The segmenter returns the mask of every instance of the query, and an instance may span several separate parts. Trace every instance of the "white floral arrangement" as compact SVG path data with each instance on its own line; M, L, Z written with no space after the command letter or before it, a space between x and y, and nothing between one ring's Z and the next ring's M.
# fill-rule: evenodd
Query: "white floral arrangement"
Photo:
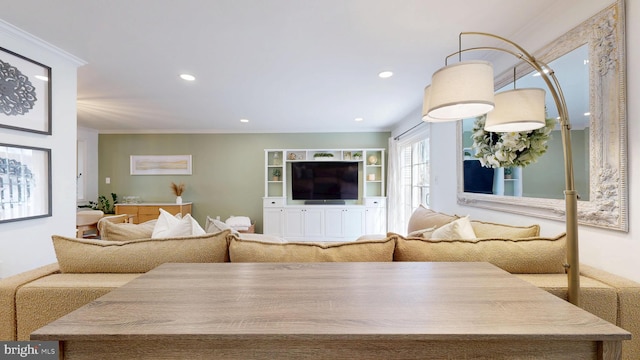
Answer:
M547 149L547 142L551 137L550 133L555 127L556 121L551 118L547 118L545 127L527 132L507 132L503 133L489 132L484 130L486 116L482 116L475 119L472 135L473 144L472 146L476 151L475 157L479 159L483 167L496 168L502 167L506 168L511 167L523 167L535 162Z

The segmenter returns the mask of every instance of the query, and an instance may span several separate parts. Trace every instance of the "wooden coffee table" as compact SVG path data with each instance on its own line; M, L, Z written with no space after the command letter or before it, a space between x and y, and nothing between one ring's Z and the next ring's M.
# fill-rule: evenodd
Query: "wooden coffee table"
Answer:
M579 359L619 359L622 340L630 339L629 333L487 263L394 263L279 263L165 264L75 311L33 332L31 340L60 340L64 359L317 359L472 359L476 358Z

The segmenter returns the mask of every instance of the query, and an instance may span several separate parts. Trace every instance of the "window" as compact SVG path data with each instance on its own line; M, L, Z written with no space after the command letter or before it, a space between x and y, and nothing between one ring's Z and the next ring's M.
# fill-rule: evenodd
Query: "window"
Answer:
M389 217L388 222L390 231L401 233L405 233L409 219L414 210L421 204L429 205L429 179L430 175L429 158L429 126L419 125L409 132L390 140L389 165L388 201Z
M401 146L402 160L401 164L403 196L403 203L405 223L408 223L409 218L413 211L421 204L429 205L429 166L428 139L424 139Z

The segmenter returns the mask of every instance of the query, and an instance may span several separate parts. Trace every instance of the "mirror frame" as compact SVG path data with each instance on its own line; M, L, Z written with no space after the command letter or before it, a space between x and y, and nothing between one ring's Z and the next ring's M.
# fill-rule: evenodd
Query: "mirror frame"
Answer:
M625 24L624 0L619 0L614 3L541 49L533 55L544 62L548 63L582 45L587 44L589 48L589 90L591 118L590 123L590 192L589 201L578 201L578 224L628 232L627 146ZM485 194L465 193L463 185L462 120L457 124L457 176L458 180L457 195L458 204L564 221L565 217L565 199L556 199L504 196ZM496 77L495 88L499 89L513 81L513 70L511 69ZM516 77L518 78L532 71L531 66L521 63L516 66Z

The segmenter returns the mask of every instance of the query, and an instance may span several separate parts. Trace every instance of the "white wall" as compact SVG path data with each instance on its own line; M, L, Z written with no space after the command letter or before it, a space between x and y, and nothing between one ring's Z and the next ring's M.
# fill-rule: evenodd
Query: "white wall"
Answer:
M640 98L640 68L634 65L640 62L640 1L626 1L627 64L628 150L628 171L630 227L628 233L583 226L579 226L580 254L581 263L591 265L640 282L640 228L636 222L640 219L640 197L635 196L635 189L640 189L640 140L640 124L636 119L640 118L640 103L634 100ZM469 214L474 218L517 224L526 224L537 223L541 224L543 235L553 235L564 231L564 222L528 217L457 205L456 200L456 149L455 136L456 128L455 123L431 124L431 180L432 184L431 203L432 208L439 211L464 215Z
M77 69L82 61L22 32L16 28L0 20L0 42L1 46L52 68L52 135L43 135L0 128L0 142L12 144L49 148L52 156L52 217L5 223L0 224L0 277L4 277L56 261L51 239L52 234L75 236L75 162L76 150L76 127Z

